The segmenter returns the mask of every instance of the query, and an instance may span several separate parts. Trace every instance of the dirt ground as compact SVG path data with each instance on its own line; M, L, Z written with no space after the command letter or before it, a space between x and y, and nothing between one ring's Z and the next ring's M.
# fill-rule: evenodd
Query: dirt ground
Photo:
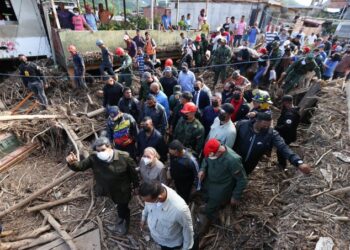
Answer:
M313 112L312 125L301 125L299 129L299 139L291 147L313 166L311 175L304 175L291 166L284 173L277 169L275 152L270 158L264 159L249 179L249 183L239 207L235 208L227 207L220 211L219 217L201 243L202 249L314 249L320 237L330 237L333 241L336 249L348 249L350 245L350 204L349 193L331 195L331 191L350 186L350 164L344 161L344 156L350 156L350 148L347 119L346 96L340 84L331 84L323 87L317 107ZM108 228L115 220L116 209L108 197L95 197L91 195L92 179L92 171L77 174L33 201L28 207L65 197L82 193L84 197L50 209L50 213L63 225L67 232L71 232L82 220L91 206L91 211L84 223L93 222L97 225L97 216L102 220L105 235L103 249L158 249L147 233L141 233L138 227L143 207L135 196L130 205L132 215L130 232L127 237L117 237ZM64 161L64 156L73 149L64 137L60 137L55 133L48 132L41 140L42 147L21 163L0 174L0 212L20 201L37 190L65 174L68 170ZM20 235L40 227L43 222L43 217L39 212L29 213L24 207L1 218L0 222L5 230L14 230L13 235L1 239L2 242L8 241L14 235ZM59 90L51 90L49 96L58 104L46 113L58 112L62 103L70 103L73 114L82 110L81 103L86 101L84 95L74 96L72 91L63 92L68 89L67 81L58 81L51 84L61 84ZM78 116L71 118L71 124L80 137L87 133L92 134L91 121L96 127L103 126L103 117L89 120ZM13 131L27 141L33 138L34 128L29 128L31 124L14 122L1 124L0 131ZM12 107L23 94L20 87L11 90L12 103L7 102L8 107ZM41 129L54 124L38 123L35 127ZM103 86L97 83L91 93ZM196 225L197 218L195 206L193 219ZM99 103L100 99L92 94L94 102ZM96 107L89 106L90 111Z

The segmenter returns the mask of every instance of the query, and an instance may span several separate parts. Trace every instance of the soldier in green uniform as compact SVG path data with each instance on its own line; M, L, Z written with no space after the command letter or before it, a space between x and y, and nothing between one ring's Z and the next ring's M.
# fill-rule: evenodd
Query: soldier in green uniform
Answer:
M122 235L126 234L128 230L130 219L130 211L128 207L128 204L131 198L132 189L138 188L139 184L138 174L135 169L137 165L127 152L125 152L113 149L109 140L105 137L100 137L94 142L93 147L94 152L87 158L79 162L77 158L73 153L67 156L66 160L70 169L74 171L84 171L90 168L92 169L96 182L96 186L95 188L97 195L109 196L117 206L118 217L116 225L113 229L118 233Z
M203 126L198 119L194 118L197 111L197 108L193 102L189 102L185 104L180 112L184 115L180 118L176 126L173 134L173 138L178 140L187 148L192 151L192 153L198 157L203 147L205 138L205 131Z
M206 34L202 33L201 34L201 47L202 45L204 56L207 51L209 46L209 42L207 38L206 39Z
M308 72L315 71L317 77L320 78L321 76L320 68L318 66L312 54L308 54L305 59L303 58L300 59L289 66L286 72L286 78L285 83L282 87L284 91L285 94L292 90L295 86L297 86L299 82L304 76Z
M121 67L120 67L114 71L118 73L119 73L119 82L122 83L126 83L124 84L128 87L131 87L132 81L132 61L131 57L121 48L119 47L117 48L116 49L116 54L121 61Z
M201 36L199 35L197 35L194 42L194 45L196 49L193 53L195 63L195 67L197 68L202 66L202 60L204 56L203 49L201 41ZM198 72L198 69L197 70Z
M214 69L215 74L214 79L214 86L216 85L220 75L220 77L223 84L226 79L227 64L230 63L232 57L232 53L230 47L226 45L226 40L227 39L223 38L220 40L220 46L214 51L212 65L214 65L215 66ZM215 65L219 65L217 66L216 67Z
M209 228L211 221L215 218L215 214L221 205L226 204L230 201L231 205L235 206L239 204L242 194L248 182L245 170L242 164L241 157L230 148L229 148L224 145L220 145L220 142L214 138L209 140L208 140L204 147L203 153L204 157L198 176L199 181L203 182L202 188L207 202L205 209L205 214L200 231L200 234L206 233Z

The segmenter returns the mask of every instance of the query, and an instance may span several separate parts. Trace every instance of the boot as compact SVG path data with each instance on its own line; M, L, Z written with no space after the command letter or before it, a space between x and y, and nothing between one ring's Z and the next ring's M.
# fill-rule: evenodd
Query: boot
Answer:
M115 228L116 233L120 235L123 235L127 234L128 228L128 227L126 219L124 219L118 218Z
M207 216L201 213L199 213L198 218L199 222L198 235L200 238L205 236L208 233L210 225L211 225L211 220L209 220Z

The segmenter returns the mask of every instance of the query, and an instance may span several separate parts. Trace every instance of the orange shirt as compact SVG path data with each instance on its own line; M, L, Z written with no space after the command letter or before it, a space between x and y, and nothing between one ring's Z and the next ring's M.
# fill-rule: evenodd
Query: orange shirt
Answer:
M108 24L110 20L111 16L111 12L110 12L107 10L102 10L104 11L99 11L99 17L101 24Z

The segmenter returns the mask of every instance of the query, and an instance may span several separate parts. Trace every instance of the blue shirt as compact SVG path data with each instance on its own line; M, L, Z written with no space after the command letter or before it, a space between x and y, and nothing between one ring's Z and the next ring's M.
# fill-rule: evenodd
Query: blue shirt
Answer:
M79 74L79 73L81 74L82 73L85 66L83 58L79 53L75 53L77 54L73 55L73 63L75 74Z
M141 75L144 73L144 54L140 54L142 55L136 55L136 63L137 61L139 71Z
M163 15L162 18L162 23L166 31L167 29L168 31L170 24L171 26L171 21L170 17L166 16L168 15Z
M323 59L324 62L327 58L327 53L325 51L321 51L323 52L320 52L320 55Z
M194 84L196 80L194 73L190 71L187 71L185 74L182 70L179 74L178 81L179 85L181 85L183 93L184 91L188 91L192 93L194 90Z
M90 13L91 14L84 14L84 16L88 25L90 26L92 30L96 31L97 29L97 18L94 14Z
M249 33L248 38L248 42L251 43L255 43L256 41L256 39L258 31L256 28L252 28Z
M102 57L102 63L106 65L110 65L112 64L110 60L109 54L109 50L107 48L103 48L101 49Z
M333 75L333 73L338 63L338 61L334 61L330 59L327 59L325 63L326 67L323 73L324 76L328 77L332 77Z
M168 99L164 92L160 91L159 92L158 94L154 94L154 96L155 96L158 103L162 105L166 112L167 118L171 117L170 116L170 111Z

